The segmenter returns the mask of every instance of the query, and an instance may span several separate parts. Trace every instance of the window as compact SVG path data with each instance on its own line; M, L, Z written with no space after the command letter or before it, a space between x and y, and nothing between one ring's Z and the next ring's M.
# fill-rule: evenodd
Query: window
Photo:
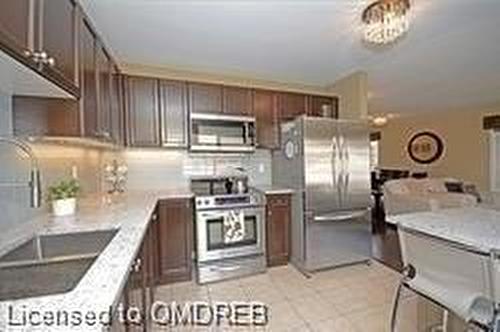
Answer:
M490 186L492 191L500 192L500 131L491 131L490 140Z

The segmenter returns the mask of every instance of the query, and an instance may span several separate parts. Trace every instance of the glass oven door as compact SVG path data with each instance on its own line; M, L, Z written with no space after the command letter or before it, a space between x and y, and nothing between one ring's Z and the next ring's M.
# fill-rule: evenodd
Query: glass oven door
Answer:
M263 253L263 245L264 231L262 223L263 219L263 208L250 209L246 208L244 209L238 209L198 212L197 217L197 239L198 259L200 262Z

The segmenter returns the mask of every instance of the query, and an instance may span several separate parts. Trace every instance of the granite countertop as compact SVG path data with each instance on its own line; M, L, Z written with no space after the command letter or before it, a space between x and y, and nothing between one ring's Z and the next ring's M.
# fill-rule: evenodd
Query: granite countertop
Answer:
M444 239L474 247L484 252L489 252L494 249L500 251L500 211L489 209L482 207L469 207L471 208L447 209L431 212L424 212L398 215L387 217L392 223Z
M18 323L22 322L22 315L34 310L45 312L55 312L59 311L87 313L91 311L98 313L109 311L110 306L117 304L128 275L130 267L138 252L149 223L150 217L153 212L158 200L172 198L188 198L193 196L189 189L182 188L156 192L129 192L120 196L94 195L80 200L77 215L70 217L56 218L47 213L32 222L35 228L31 227L31 234L25 234L25 239L19 239L18 243L32 236L33 232L40 233L66 233L112 229L120 229L113 239L95 261L74 289L67 293L0 302L0 331L102 331L102 325L63 326L58 328L46 326L42 327L8 326L9 321Z

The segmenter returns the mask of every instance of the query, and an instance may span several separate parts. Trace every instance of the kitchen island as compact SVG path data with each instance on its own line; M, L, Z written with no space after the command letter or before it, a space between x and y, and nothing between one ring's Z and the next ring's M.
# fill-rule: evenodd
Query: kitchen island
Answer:
M488 253L492 250L500 250L500 211L489 209L482 207L468 207L470 208L450 209L446 209L430 212L423 212L391 216L387 216L388 221L401 227L424 233L451 242L460 244L474 248L484 253Z
M193 194L187 189L182 188L156 192L130 192L126 194L113 196L96 194L80 200L77 214L71 217L55 218L49 213L43 214L29 225L31 230L0 249L0 255L36 234L56 234L95 231L115 229L119 231L96 259L74 289L65 293L0 302L0 331L102 331L103 327L99 322L99 314L107 321L111 308L115 308L125 285L132 265L139 251L158 201L166 199L191 198ZM51 326L34 324L26 326L28 320L39 322L43 316L57 314L63 317L67 314L72 315L90 316L97 315L95 319L89 318L90 324L70 324L75 320L69 320L69 325L55 323ZM28 315L34 315L34 319Z

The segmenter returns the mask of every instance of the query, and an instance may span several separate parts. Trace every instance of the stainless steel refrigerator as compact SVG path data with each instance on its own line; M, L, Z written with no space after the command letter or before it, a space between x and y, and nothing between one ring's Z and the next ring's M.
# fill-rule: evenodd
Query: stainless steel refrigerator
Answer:
M367 261L371 256L371 222L369 210L370 202L369 137L368 125L362 122L302 116L281 126L281 149L273 152L273 183L278 186L294 188L296 192L293 198L291 236L291 262L304 272L312 271L354 263Z

